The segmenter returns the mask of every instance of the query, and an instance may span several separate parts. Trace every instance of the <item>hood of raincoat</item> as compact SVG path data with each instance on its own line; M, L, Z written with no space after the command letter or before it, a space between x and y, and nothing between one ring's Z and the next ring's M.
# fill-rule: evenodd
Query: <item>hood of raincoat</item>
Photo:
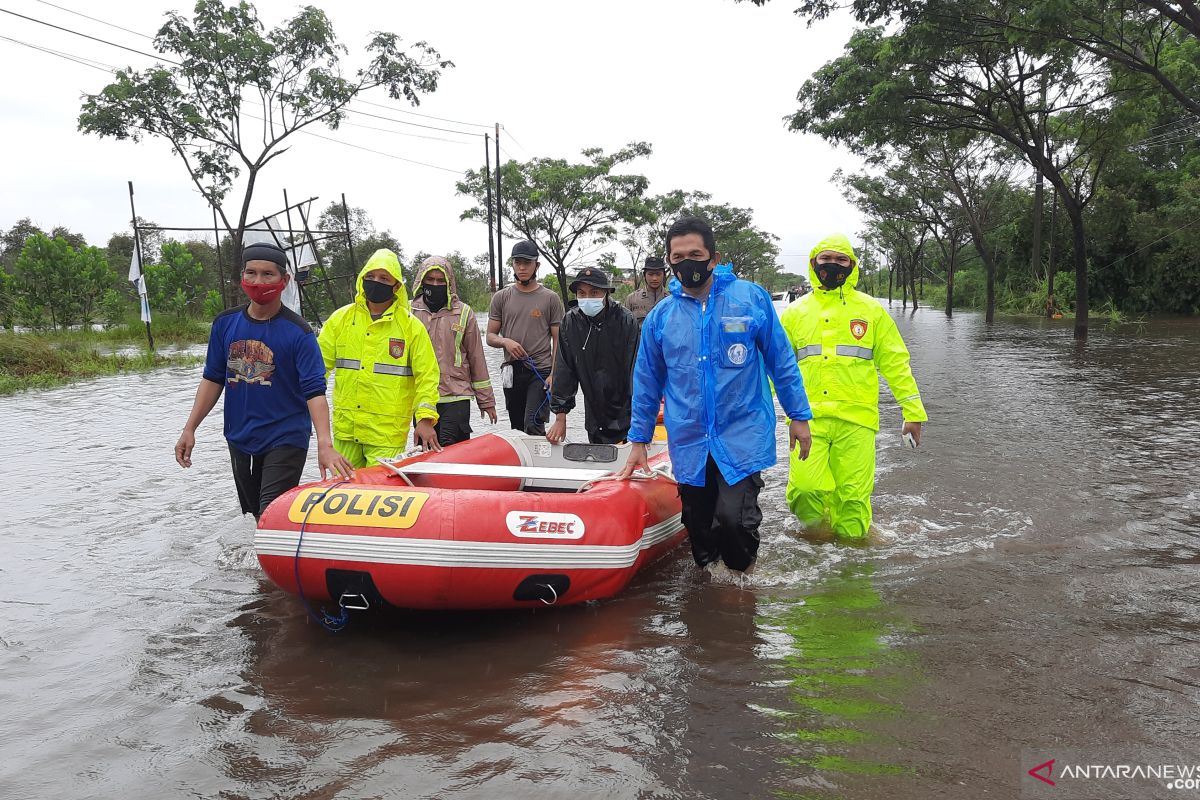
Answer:
M393 251L386 249L379 249L371 256L359 273L356 283L356 294L355 303L367 309L367 303L363 287L363 280L368 273L377 269L386 269L397 282L395 299L392 308L403 308L406 312L410 310L408 293L404 283L402 269L399 259Z
M831 290L825 290L819 279L813 266L814 259L823 251L829 250L847 255L852 260L852 270L843 286L852 289L856 287L859 277L858 260L848 237L840 233L835 233L826 237L810 251L808 274L813 291L818 293Z
M429 256L423 260L417 268L412 285L412 294L414 298L418 296L425 277L431 269L440 269L445 275L449 289L447 307L449 307L457 296L456 280L453 269L448 259L441 256Z

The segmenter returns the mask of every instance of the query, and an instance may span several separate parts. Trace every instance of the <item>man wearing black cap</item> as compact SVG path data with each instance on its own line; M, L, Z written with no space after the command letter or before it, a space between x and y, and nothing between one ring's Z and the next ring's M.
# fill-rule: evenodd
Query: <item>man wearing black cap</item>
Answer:
M516 242L512 250L511 261L516 282L496 292L491 301L486 339L488 345L505 350L505 359L501 369L501 380L511 427L531 435L546 435L545 425L549 415L548 398L551 385L551 371L564 311L563 304L556 293L537 282L538 250L531 240Z
M559 443L565 440L567 415L574 408L577 388L583 388L586 428L590 443L616 444L625 440L630 426L632 374L638 344L638 327L632 314L625 308L611 299L612 286L603 270L593 267L579 269L568 287L577 295L578 305L566 314L559 336L550 409L557 416L546 437L552 442Z
M648 256L643 267L644 287L633 292L625 299L625 306L632 312L640 332L644 320L655 305L667 296L667 291L665 287L665 268L663 259L658 256Z
M320 474L349 477L353 468L333 447L326 391L325 370L317 340L306 321L282 305L282 294L290 278L284 251L272 243L256 243L243 248L242 288L250 300L249 304L226 310L217 316L212 324L205 367L191 412L175 448L176 461L183 467L190 467L196 430L224 392L224 427L242 512L259 516L275 498L299 484L314 424L317 433Z

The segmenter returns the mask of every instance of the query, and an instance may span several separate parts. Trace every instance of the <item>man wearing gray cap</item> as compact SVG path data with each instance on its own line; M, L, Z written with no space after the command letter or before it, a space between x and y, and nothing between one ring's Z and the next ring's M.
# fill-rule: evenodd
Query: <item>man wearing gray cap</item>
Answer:
M505 349L505 359L501 369L501 380L511 427L531 435L545 435L554 352L564 313L562 301L556 293L537 282L538 250L534 242L525 240L515 243L510 257L516 282L494 293L490 305L486 341L489 346Z
M574 407L577 389L582 387L584 398L585 428L592 444L616 444L625 440L630 426L632 374L638 343L638 327L632 313L611 299L612 286L606 273L599 268L586 267L579 270L570 282L569 289L577 295L578 305L566 314L559 337L550 407L556 418L546 437L552 442L559 443L565 441L567 416Z

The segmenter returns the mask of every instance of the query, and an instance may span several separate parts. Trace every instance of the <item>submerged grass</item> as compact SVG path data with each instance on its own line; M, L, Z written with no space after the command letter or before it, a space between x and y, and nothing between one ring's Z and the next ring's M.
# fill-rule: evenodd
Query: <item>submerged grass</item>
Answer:
M84 339L72 340L59 337L53 338L36 334L0 333L0 396L27 390L49 388L84 379L124 372L143 371L165 366L195 364L203 359L197 356L186 354L161 355L144 352L133 354L101 354L92 345L100 342L121 340Z

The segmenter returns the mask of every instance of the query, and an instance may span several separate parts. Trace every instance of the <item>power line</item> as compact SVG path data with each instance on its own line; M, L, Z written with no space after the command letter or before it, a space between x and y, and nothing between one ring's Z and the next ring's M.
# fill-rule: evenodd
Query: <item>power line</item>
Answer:
M445 167L399 156L359 145L320 135L311 131L302 129L296 132L305 134L337 144L369 152L405 162L456 174L462 174L463 170ZM103 62L90 63L75 56L0 35L0 40L7 41L49 54L78 64L113 74L117 70L110 66L97 66ZM246 117L260 121L266 121L259 117L248 113L242 112Z
M96 62L92 63L88 60L83 58L26 42L14 39L4 36L0 36L0 40L6 41L48 54L72 61L78 64L102 71L111 73L114 71L112 67L105 65L101 66L101 62Z
M515 144L527 154L525 155L532 157L532 153L520 143L512 133L509 127L502 124L501 127L508 136L508 138L512 139Z
M350 109L352 113L405 125L417 127L425 129L440 131L467 137L477 138L479 134L433 126L425 125L367 112Z
M400 109L387 105L364 100L359 100L358 102L368 105L404 114L467 126L491 129L494 125L471 122L457 120Z
M35 1L43 4L80 17L144 38L153 40L153 36L138 32L82 13L44 0L37 0Z
M386 128L364 125L360 123L344 122L339 124L372 130L401 136L452 143L458 145L468 145L472 143L464 141L449 139L443 137L431 136L421 134L409 133ZM359 113L351 111L349 113Z
M0 8L1 12L20 18L91 40L151 58L164 61L177 66L182 66L179 62L173 61L158 54L152 54L122 45L77 31L50 23L42 20L16 13L7 9Z
M307 130L300 130L298 132L337 144L369 152L402 161L460 175L463 174L464 170L444 167L398 156L392 154L324 136ZM256 119L261 119L248 114L246 115Z
M1150 247L1171 237L1187 228L1200 222L1200 217L1197 218L1187 223L1159 238L1130 253L1120 257L1101 268L1101 272L1118 263L1145 250Z

